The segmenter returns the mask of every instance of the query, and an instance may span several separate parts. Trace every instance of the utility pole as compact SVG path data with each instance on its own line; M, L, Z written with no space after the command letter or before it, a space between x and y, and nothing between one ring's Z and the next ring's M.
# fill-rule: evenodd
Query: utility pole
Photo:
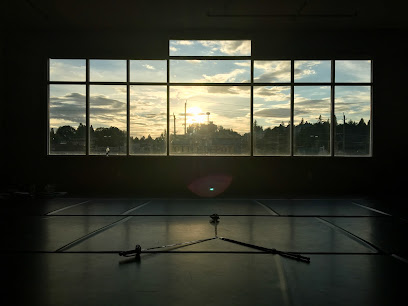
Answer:
M345 143L346 143L345 139L346 123L346 118L344 112L343 115L343 151L345 154Z
M210 122L210 112L207 112L206 115L208 116L207 121L208 125Z
M187 105L187 101L186 99L185 106L185 120L184 124L185 128L185 136L187 134L186 132L187 126L186 125L187 111L186 113Z
M176 134L176 118L173 112L174 124L174 137Z

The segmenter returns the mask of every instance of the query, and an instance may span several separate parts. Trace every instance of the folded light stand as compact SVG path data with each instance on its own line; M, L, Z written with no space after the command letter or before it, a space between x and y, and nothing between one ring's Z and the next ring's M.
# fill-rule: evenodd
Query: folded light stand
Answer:
M247 243L223 237L218 237L217 227L220 218L218 214L214 214L210 216L211 220L210 222L215 225L215 237L210 238L191 241L155 247L150 248L142 249L140 245L136 245L135 249L133 250L119 252L119 256L129 257L134 256L139 257L141 253L164 248L177 247L182 247L196 244L201 243L207 241L218 239L228 242L240 245L272 254L277 254L284 257L307 263L310 263L310 258L293 252L286 252L282 251L272 248L268 248Z

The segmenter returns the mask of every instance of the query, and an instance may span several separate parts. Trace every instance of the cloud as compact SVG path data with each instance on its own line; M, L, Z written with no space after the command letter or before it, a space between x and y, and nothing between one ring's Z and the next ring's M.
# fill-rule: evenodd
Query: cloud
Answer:
M254 68L256 76L254 79L255 82L290 82L291 61L255 61Z
M336 61L336 81L343 82L371 82L371 60L362 61L364 60L350 60L348 61Z
M296 108L295 106L294 112L294 116L311 115L315 114L315 112L308 109Z
M295 79L300 79L306 76L312 75L316 74L316 71L311 69L305 69L295 68L294 71L294 75Z
M172 43L170 44L175 45L193 45L194 43L194 41L188 40L175 40L170 42Z
M249 41L222 41L220 44L220 51L228 55L251 55L251 42Z
M318 60L296 60L295 64L299 67L307 67L309 68L314 66L317 65L321 64L322 62Z
M258 103L262 103L261 105L266 104L264 103L272 102L281 104L285 104L290 103L291 96L289 87L283 87L277 86L279 87L255 87L254 92L254 100Z
M52 123L52 127L57 128L63 125L74 125L75 128L80 123L85 124L86 122L85 113L86 109L85 104L85 96L81 94L77 93L71 93L64 96L58 97L50 97L50 119Z
M126 82L126 60L103 60L91 59L90 62L90 81L106 81L115 82L113 81Z
M199 60L186 60L187 63L192 64L199 64L203 61Z
M273 71L275 72L271 72L263 73L263 74L259 76L254 78L254 82L263 83L276 82L274 83L285 82L290 82L290 78L288 81L287 76L287 72L285 71Z
M207 88L207 92L213 94L230 94L237 95L242 93L242 89L236 86L208 86ZM247 91L246 89L245 91Z
M139 114L140 119L141 118L154 119L161 119L166 118L166 113L162 113L164 112L160 113L153 113L143 114Z
M85 81L86 67L85 60L70 60L54 59L50 59L50 77L51 81Z
M247 56L251 55L251 41L247 40L229 40L225 41L198 41L203 47L211 48L212 52L217 54L220 53L223 55L236 56Z
M147 69L151 70L155 70L155 67L154 67L150 65L146 64L142 66L145 67Z
M284 95L285 97L290 98L290 92L287 94L286 94L281 91L290 90L290 88L274 87L256 87L254 91L254 94L257 96L263 96L267 97L274 96L280 96Z
M91 95L90 98L90 106L91 110L101 108L106 109L106 106L109 106L109 111L114 113L114 112L118 110L122 110L125 106L126 108L126 103L118 100L109 98L103 95Z
M335 112L337 116L342 116L343 112L346 116L347 120L359 121L363 117L367 122L370 117L370 101L371 99L369 91L359 91L356 89L346 94L341 94L335 98Z
M208 75L204 74L202 75L204 79L198 80L198 82L220 83L237 82L235 81L240 78L237 77L242 77L242 75L245 75L248 71L244 69L236 69L228 73L221 73L212 75ZM250 80L246 80L247 83Z
M50 117L56 128L67 123L74 125L81 123L86 124L85 113L85 95L77 93L70 93L63 96L55 97L50 97ZM98 127L103 125L108 126L115 126L122 129L126 129L126 103L100 95L90 97L90 114L91 124Z
M244 61L246 62L235 62L234 64L238 66L245 67L250 67L251 65L249 61Z
M287 119L290 115L290 109L288 108L274 108L270 109L265 109L255 112L254 111L254 116L260 117L277 118L282 118Z
M323 106L324 107L330 107L331 104L330 99L329 97L320 99L310 99L300 96L295 96L295 106L300 107L308 107L319 108Z

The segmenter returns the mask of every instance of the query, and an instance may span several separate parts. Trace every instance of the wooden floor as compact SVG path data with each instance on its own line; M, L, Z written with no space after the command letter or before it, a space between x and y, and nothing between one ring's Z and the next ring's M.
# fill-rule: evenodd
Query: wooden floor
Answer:
M386 203L378 203L364 199L149 199L127 198L78 198L63 197L48 199L8 199L1 202L1 228L3 235L0 253L6 272L5 277L7 285L1 289L11 304L20 305L398 305L398 299L405 299L406 277L408 273L408 248L407 244L408 222L405 216L386 209ZM311 258L309 262L266 252L272 249ZM140 256L121 257L120 252L135 249L136 244L142 248ZM219 214L219 223L212 222L211 214ZM235 244L220 238L242 242L247 245Z

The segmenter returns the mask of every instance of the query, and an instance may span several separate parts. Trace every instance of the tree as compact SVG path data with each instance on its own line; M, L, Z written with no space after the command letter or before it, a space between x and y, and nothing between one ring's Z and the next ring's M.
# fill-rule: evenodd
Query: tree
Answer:
M86 126L81 123L80 123L77 129L76 134L76 138L79 139L85 139L86 135Z
M56 133L56 136L57 140L60 144L63 143L70 143L74 138L76 134L76 130L72 127L67 125L65 126L59 127Z

